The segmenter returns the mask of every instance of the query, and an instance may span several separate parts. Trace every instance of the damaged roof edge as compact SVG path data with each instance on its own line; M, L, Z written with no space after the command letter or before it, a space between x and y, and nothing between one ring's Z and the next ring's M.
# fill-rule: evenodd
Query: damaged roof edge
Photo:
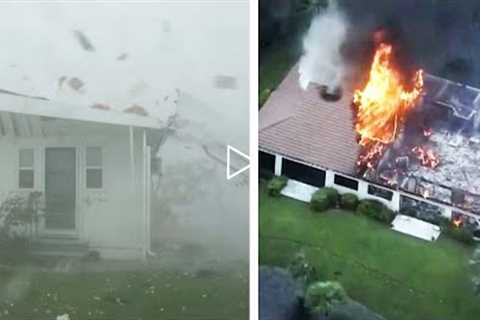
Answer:
M0 111L57 118L71 120L76 120L117 125L141 127L145 128L160 129L165 126L166 121L148 116L131 113L126 113L114 110L102 110L76 105L48 100L37 99L33 99L29 97L7 94L0 94Z

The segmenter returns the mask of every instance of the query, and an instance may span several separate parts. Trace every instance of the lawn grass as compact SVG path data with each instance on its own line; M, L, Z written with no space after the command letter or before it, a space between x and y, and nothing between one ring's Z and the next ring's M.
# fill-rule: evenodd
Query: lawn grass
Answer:
M244 274L237 272L226 272L218 274L206 274L202 276L188 273L180 273L160 271L105 272L75 273L34 272L25 270L0 270L0 319L55 319L57 315L68 313L72 320L97 319L129 319L234 319L248 319L248 279Z
M321 277L325 279L336 279L342 283L351 297L391 320L421 320L437 319L470 320L476 318L480 313L480 297L474 296L468 264L472 250L442 236L437 242L430 243L397 233L370 219L339 210L333 210L323 213L312 213L307 204L290 199L269 197L261 186L259 214L260 240L259 247L261 264L282 266L287 266L296 252L304 250L309 261L316 265Z

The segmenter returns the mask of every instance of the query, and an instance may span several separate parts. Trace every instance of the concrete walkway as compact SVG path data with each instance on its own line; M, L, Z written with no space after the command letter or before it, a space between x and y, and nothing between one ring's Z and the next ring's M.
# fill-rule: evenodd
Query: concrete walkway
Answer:
M316 192L319 188L312 186L293 180L289 179L286 185L281 192L282 195L301 201L309 203L314 192Z

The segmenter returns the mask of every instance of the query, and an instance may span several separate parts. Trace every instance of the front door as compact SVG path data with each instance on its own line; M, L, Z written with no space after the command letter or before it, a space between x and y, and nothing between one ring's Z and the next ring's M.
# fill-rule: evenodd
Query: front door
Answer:
M45 227L46 231L74 231L76 226L75 221L76 180L76 152L75 148L63 148L46 148L45 153L45 199L46 203L45 218Z

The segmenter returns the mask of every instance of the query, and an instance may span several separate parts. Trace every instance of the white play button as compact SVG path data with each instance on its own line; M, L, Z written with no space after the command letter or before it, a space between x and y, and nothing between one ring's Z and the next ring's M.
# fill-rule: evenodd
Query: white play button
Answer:
M227 180L229 180L249 169L250 165L250 160L249 156L243 153L237 149L229 145L227 145L227 157L226 176ZM238 167L232 165L232 153L233 151L233 155L242 160L242 162L247 162L247 164L240 168L236 168Z

